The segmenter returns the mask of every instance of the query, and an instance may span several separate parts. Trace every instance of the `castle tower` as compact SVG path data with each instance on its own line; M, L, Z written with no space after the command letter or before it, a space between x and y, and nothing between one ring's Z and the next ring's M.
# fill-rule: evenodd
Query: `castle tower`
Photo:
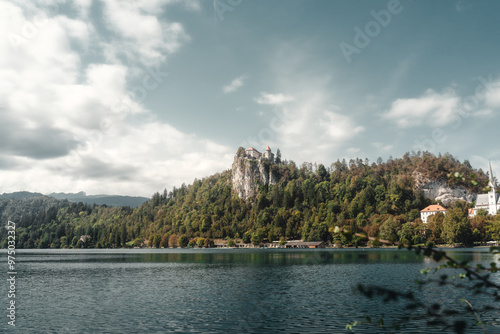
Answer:
M497 213L497 202L496 185L496 181L493 175L491 164L491 161L489 164L489 182L488 186L490 187L490 190L488 194L489 212L489 214L494 215L498 214Z
M274 160L274 155L271 151L270 147L268 145L264 153L264 158L265 158L270 161L273 162Z

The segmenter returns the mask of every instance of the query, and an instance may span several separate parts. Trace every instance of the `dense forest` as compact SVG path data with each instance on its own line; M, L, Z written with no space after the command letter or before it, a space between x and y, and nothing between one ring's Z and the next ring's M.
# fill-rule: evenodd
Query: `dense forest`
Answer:
M468 218L469 203L457 202L449 208L448 215L434 215L426 225L420 221L420 210L433 202L416 190L412 174L417 171L431 180L446 180L450 186L460 185L473 192L484 192L488 177L480 170L474 170L467 161L461 162L448 154L436 156L427 152L418 152L384 162L380 158L374 163L364 160L338 161L328 166L305 163L298 167L293 161L279 161L268 166L279 180L276 185L261 185L256 196L244 202L232 190L230 170L173 189L154 194L151 199L137 208L97 206L58 200L48 197L40 197L19 199L0 198L0 216L3 221L11 220L16 223L17 248L41 248L94 247L101 248L141 246L145 244L154 247L210 246L214 239L227 239L230 245L236 241L258 245L265 241L301 239L305 241L321 240L340 246L377 245L378 239L370 241L353 234L361 233L374 238L417 244L430 242L471 244L475 242L500 239L500 215L493 217L481 213L472 220ZM2 248L6 246L6 229L0 232ZM348 233L335 233L337 226Z

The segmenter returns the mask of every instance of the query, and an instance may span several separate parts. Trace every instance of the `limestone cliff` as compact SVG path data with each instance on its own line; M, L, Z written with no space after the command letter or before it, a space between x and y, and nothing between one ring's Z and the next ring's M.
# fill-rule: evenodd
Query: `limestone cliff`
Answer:
M264 160L241 156L236 155L232 167L232 185L233 189L241 199L246 200L254 196L261 185L271 185L277 182L276 178L270 170L271 162Z
M421 173L415 170L412 175L413 177L415 188L417 190L421 190L424 196L425 197L433 200L440 201L445 205L447 205L455 201L459 200L463 200L469 202L473 202L476 198L477 194L469 192L468 190L461 186L453 187L448 186L446 180L432 180L426 177Z

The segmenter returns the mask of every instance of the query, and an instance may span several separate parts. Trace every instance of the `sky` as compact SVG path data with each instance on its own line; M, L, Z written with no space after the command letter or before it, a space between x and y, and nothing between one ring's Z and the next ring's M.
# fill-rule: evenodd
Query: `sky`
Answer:
M498 126L500 106L500 1L428 0L385 0L381 1L337 0L74 0L0 1L0 89L0 192L29 191L46 193L84 191L88 194L113 194L150 197L153 193L230 169L238 147L280 150L283 158L297 163L316 162L329 166L338 159L367 158L371 161L400 157L407 152L429 151L435 154L450 153L461 161L468 159L475 168L487 169L490 159L495 174L500 174L500 151Z

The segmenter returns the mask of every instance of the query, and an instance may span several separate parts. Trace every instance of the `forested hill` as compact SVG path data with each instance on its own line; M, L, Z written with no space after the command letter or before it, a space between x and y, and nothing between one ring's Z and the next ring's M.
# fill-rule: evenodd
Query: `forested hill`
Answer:
M374 162L358 159L347 162L338 161L329 166L306 163L300 166L290 161L271 163L267 166L277 179L274 185L260 185L255 196L244 201L239 198L232 189L231 170L226 171L162 193L157 193L147 202L137 208L93 206L77 203L57 204L56 209L49 209L18 221L16 234L19 248L42 247L120 247L142 244L146 239L154 246L183 245L193 238L235 238L256 244L264 240L295 239L332 241L333 226L341 226L353 232L364 231L373 236L398 238L397 234L408 222L416 230L420 224L419 211L433 202L425 197L415 187L413 176L415 171L432 180L445 180L452 186L460 185L473 192L481 192L487 184L487 176L480 170L473 169L467 161L462 163L450 155L436 156L429 153L417 154L407 154L400 158ZM3 229L1 237L5 247L6 233ZM386 225L391 226L391 230L387 230Z
M71 202L81 202L89 205L93 205L122 206L129 206L135 208L139 206L143 203L148 200L148 198L136 196L136 197L129 196L111 195L88 195L84 192L80 192L75 194L71 193L52 193L48 195L57 199L66 199Z

